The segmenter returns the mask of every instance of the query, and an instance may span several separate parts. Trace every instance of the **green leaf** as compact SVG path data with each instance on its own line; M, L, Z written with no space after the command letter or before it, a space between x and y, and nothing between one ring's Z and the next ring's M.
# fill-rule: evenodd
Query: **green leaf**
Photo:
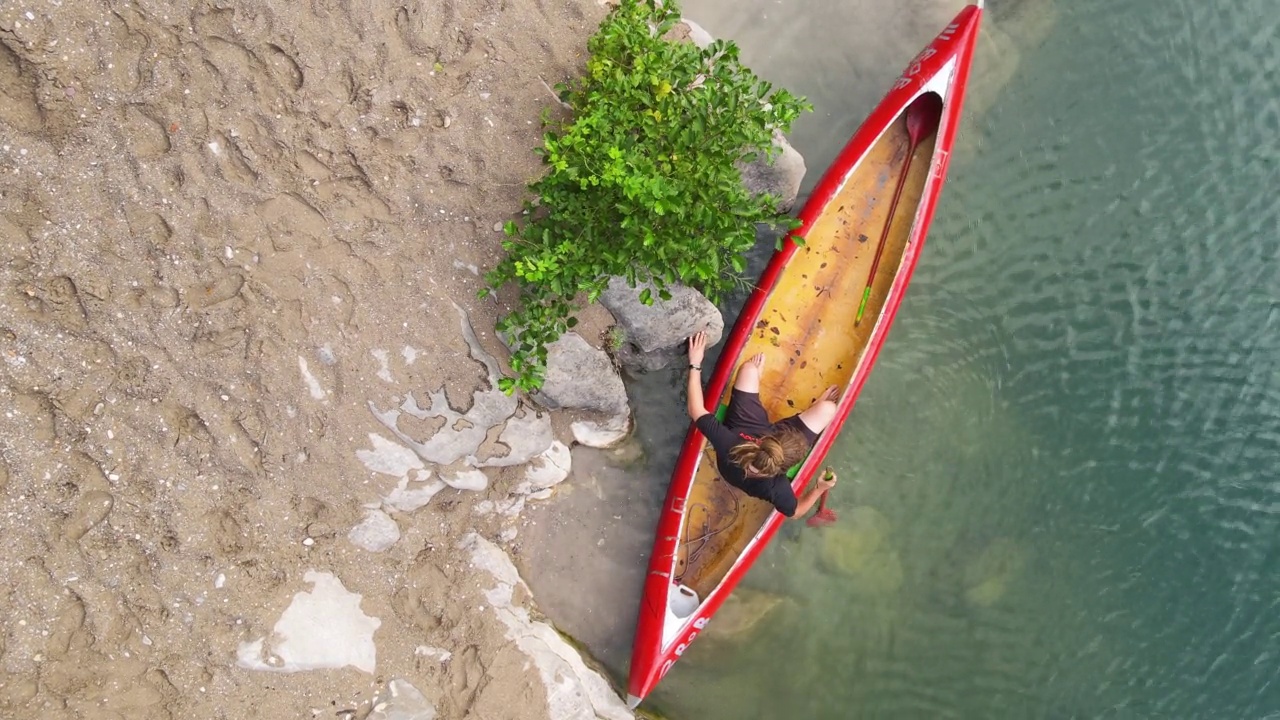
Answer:
M805 100L762 81L740 62L736 44L718 40L707 49L661 39L681 16L676 0L619 0L589 40L585 77L554 87L571 112L550 108L543 115L545 133L538 151L546 174L530 182L524 215L503 225L503 258L485 276L484 298L511 284L518 289L516 305L496 323L511 343L511 376L499 384L507 392L535 390L543 383L547 345L576 324L579 297L594 304L611 276L622 275L634 288L637 279L654 281L654 289L641 292L642 303L671 297L666 285L680 281L700 288L713 300L736 286L746 265L742 254L753 246L756 223L797 226L795 219L776 213L776 198L753 198L746 193L735 162L742 158L773 153L772 132L786 132L793 120L811 108Z

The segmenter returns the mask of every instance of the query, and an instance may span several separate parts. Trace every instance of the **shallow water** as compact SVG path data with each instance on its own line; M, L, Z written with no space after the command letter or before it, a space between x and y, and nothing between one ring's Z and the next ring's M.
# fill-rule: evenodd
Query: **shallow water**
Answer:
M988 20L1021 47L1017 67L976 66L974 85L1010 78L963 122L961 144L927 247L890 339L831 458L843 477L832 501L842 521L822 531L788 523L744 584L785 598L761 623L733 638L700 638L659 687L650 705L674 718L1280 718L1280 578L1277 574L1280 440L1279 203L1280 17L1270 0L1219 3L1062 1L1045 37L1019 37L1012 0L994 5ZM716 34L736 38L758 73L812 97L819 110L792 137L810 165L809 187L900 66L933 32L900 19L878 38L855 20L875 11L832 0L804 2L693 0L685 11ZM641 411L646 477L668 472L679 441L679 405ZM679 376L658 373L632 386L650 396L678 391ZM875 508L887 530L880 527L854 508Z

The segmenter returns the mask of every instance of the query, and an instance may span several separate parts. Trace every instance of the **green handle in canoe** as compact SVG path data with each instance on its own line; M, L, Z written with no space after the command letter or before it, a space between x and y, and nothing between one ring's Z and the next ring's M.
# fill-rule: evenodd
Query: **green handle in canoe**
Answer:
M870 296L872 288L871 288L870 284L865 288L855 319L855 326L860 323Z

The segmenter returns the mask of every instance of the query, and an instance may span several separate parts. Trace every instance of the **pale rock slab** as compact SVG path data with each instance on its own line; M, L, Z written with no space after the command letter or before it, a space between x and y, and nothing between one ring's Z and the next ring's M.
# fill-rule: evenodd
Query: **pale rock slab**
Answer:
M444 466L465 459L470 466L521 464L544 451L553 439L549 418L528 412L516 417L521 401L497 389L501 373L496 359L485 351L479 342L464 310L455 305L460 317L461 330L472 357L486 368L489 388L475 391L471 409L462 414L451 408L443 389L430 393L425 407L420 406L416 397L409 392L399 407L381 410L371 401L368 406L373 415L397 440L427 463ZM404 413L419 419L444 419L444 427L423 441L412 437L398 427L398 419ZM475 457L480 447L494 427L503 427L497 439L509 448L507 455L482 461Z
M369 433L369 440L373 447L372 450L361 449L356 452L357 458L371 471L398 477L407 476L411 471L424 468L423 460L410 449L374 433Z
M555 439L549 417L532 409L522 403L521 408L506 421L503 429L497 438L497 442L506 447L507 451L504 455L479 459L472 463L475 467L504 467L525 464L545 451Z
M692 43L701 48L707 47L714 41L714 37L710 33L697 23L687 18L682 17L680 22L687 26L689 34L689 39Z
M551 495L549 490L527 496L522 494L515 494L507 498L498 501L482 500L474 506L473 512L479 515L490 515L497 514L513 518L517 516L523 511L528 498L545 499ZM535 497L543 493L548 493L542 497Z
M417 656L430 658L436 660L441 663L447 663L452 657L452 652L433 646L422 645L415 648L415 655Z
M461 541L459 548L470 553L473 566L492 575L496 584L484 594L492 610L507 629L507 637L532 660L545 684L549 716L558 720L634 720L634 716L604 677L586 665L581 656L548 623L532 620L528 610L512 602L516 587L529 592L511 560L497 545L472 532Z
M575 441L579 444L589 447L603 449L610 448L624 441L630 434L632 427L630 416L616 416L606 421L600 422L586 420L572 422L570 428Z
M436 706L408 681L398 678L394 678L388 682L386 689L375 697L372 710L365 720L435 720L437 716Z
M555 441L549 449L527 466L524 481L517 487L517 492L526 495L548 489L564 481L569 475L571 470L572 458L570 449L563 443Z
M485 490L488 486L489 481L487 476L484 472L474 469L467 469L456 473L450 476L442 476L443 483L455 489L479 492Z
M237 666L253 670L288 673L319 669L336 669L350 666L372 675L376 665L376 647L372 637L382 622L378 618L365 615L360 608L361 595L349 592L333 574L308 570L304 576L306 582L313 584L312 592L298 592L274 626L269 636L239 644L237 655Z
M348 535L348 540L355 545L370 552L380 552L386 550L400 539L400 530L395 520L380 510L368 509L364 521L352 528Z
M411 513L424 506L441 491L448 487L447 483L439 479L428 481L431 476L429 471L423 470L417 472L417 476L413 481L408 477L401 477L397 487L383 498L383 505L388 508L400 512Z

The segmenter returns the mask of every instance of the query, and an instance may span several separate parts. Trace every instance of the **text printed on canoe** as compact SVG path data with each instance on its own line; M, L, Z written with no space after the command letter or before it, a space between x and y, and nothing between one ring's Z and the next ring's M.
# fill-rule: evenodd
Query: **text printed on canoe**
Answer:
M938 149L935 154L936 156L932 168L931 177L935 180L939 181L944 177L949 160L950 153L944 149Z
M902 76L894 83L893 88L898 90L908 87L922 71L924 62L939 52L932 44L926 48L911 61ZM956 23L952 23L947 26L938 37L937 41L950 41L960 26Z
M665 676L669 670L697 636L701 630L705 628L709 621L709 618L699 618L692 623L693 631L680 643L674 649L674 657L664 662L659 675L659 679Z

